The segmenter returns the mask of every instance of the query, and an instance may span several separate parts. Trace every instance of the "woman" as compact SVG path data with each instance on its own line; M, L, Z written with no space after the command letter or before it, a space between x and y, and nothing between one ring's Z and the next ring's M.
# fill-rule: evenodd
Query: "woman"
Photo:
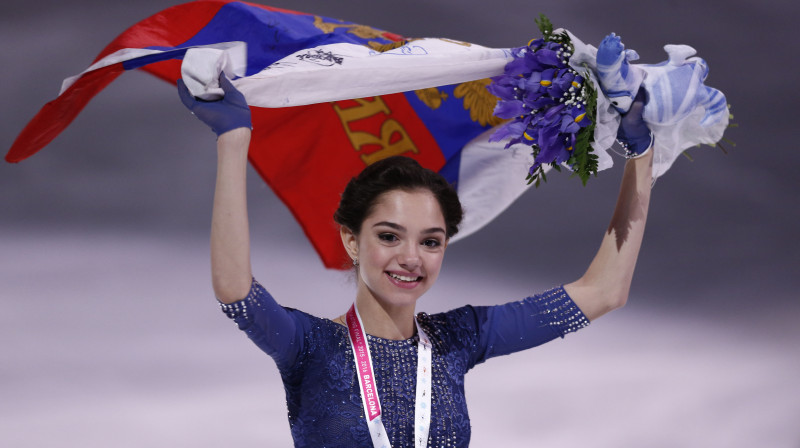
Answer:
M626 302L643 234L650 194L652 153L650 133L641 119L643 94L623 119L620 135L635 156L627 163L615 212L597 254L584 275L576 281L521 301L493 307L463 307L443 314L414 316L416 302L436 281L449 239L456 233L463 212L455 192L442 177L403 157L387 159L369 166L348 184L335 216L345 248L355 266L357 282L356 300L348 312L333 319L322 319L280 305L253 279L250 264L245 178L250 132L250 114L244 98L224 76L219 79L226 96L217 102L196 101L179 80L182 102L218 134L218 170L211 231L212 283L223 309L260 348L273 357L280 371L286 391L290 424L296 447L410 446L463 447L469 444L470 430L463 385L464 375L474 365L492 357L529 348L576 330Z

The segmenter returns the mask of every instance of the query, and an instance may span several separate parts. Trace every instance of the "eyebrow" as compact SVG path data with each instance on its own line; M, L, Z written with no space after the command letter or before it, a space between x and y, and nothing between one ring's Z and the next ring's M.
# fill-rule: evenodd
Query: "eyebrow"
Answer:
M391 228L399 231L406 232L407 230L405 227L395 223L386 221L382 221L373 225L372 228L376 227L383 226ZM446 234L445 230L439 227L433 227L423 230L422 233L424 234L439 233Z

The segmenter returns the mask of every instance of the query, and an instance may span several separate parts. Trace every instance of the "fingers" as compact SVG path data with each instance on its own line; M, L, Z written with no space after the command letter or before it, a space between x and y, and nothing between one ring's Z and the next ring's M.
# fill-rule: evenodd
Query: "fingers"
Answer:
M190 93L183 80L179 79L177 82L177 86L179 95L182 102L189 110L192 110L195 102L194 96Z
M649 97L645 88L643 86L641 87L640 87L634 99L634 102L640 102L644 105L647 104Z
M236 88L222 71L219 78L219 84L222 89L224 93L224 98L227 102L243 107L248 107L246 99L242 93Z
M222 89L226 95L233 92L239 92L232 83L227 77L224 72L221 72L219 78L219 84Z
M638 121L641 120L641 116L644 108L648 101L648 96L646 91L644 87L640 87L628 112L622 116L634 118Z

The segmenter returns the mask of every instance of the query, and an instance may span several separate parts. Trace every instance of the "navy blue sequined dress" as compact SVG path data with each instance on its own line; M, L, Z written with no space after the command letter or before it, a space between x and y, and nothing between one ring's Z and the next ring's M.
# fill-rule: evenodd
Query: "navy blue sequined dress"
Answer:
M221 306L255 344L275 360L285 387L290 425L295 447L373 447L363 413L358 380L355 374L353 356L346 327L327 319L318 318L297 310L281 307L261 285L254 281L249 295L241 301ZM421 312L417 319L433 343L431 420L428 447L468 447L471 433L464 391L464 376L468 370L487 359L533 347L586 326L588 321L564 290L560 287L520 301L492 307L465 306L445 313L430 315ZM389 340L367 335L375 370L376 384L381 401L383 421L393 447L413 447L417 349L417 336L407 340Z

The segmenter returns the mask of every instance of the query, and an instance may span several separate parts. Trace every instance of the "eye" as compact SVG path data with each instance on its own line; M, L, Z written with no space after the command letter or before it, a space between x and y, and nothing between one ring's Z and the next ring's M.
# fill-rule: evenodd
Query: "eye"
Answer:
M398 237L395 234L391 233L380 233L379 235L378 233L378 238L380 241L389 242L394 242L398 241Z
M435 248L441 246L441 241L437 239L433 238L428 238L430 239L426 239L421 243L425 246L431 248Z

